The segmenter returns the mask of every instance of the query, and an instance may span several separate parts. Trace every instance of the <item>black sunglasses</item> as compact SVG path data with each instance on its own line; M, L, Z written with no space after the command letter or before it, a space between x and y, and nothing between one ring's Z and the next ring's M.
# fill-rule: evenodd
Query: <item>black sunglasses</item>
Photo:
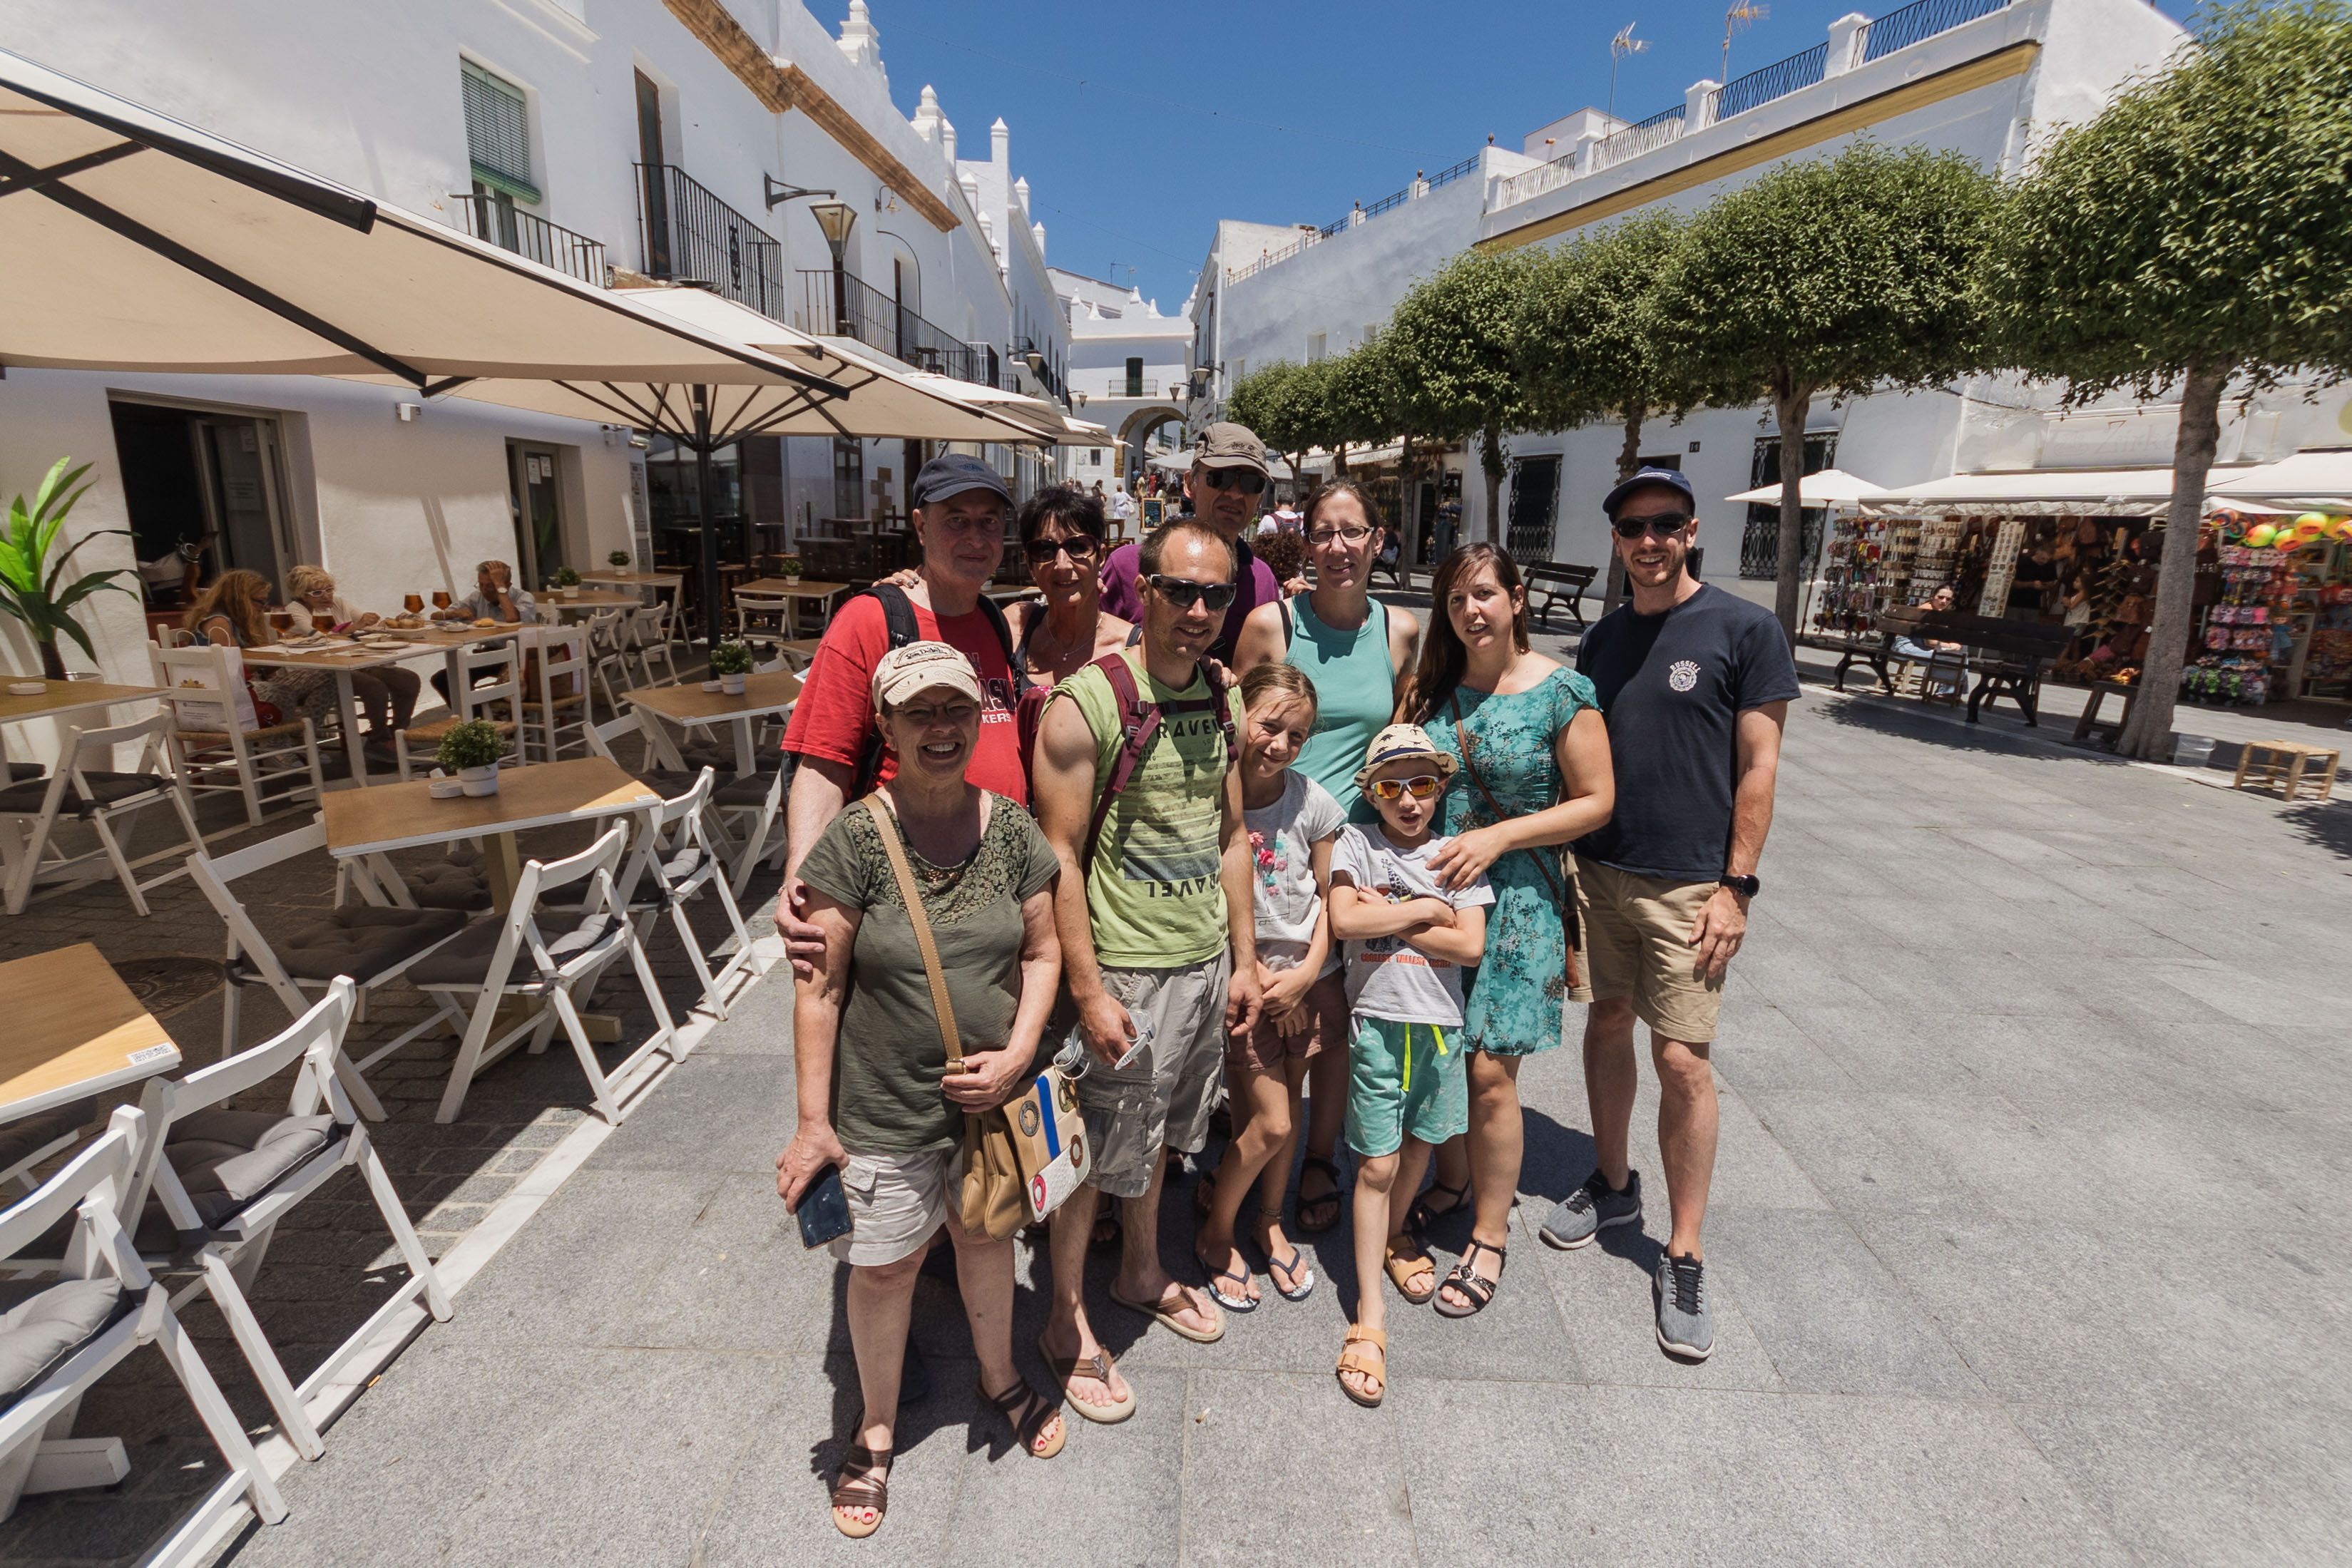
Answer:
M1067 551L1074 562L1081 562L1094 558L1099 552L1100 543L1090 536L1080 534L1059 539L1034 539L1024 542L1024 552L1032 566L1049 565L1060 552Z
M1619 537L1629 539L1641 538L1646 533L1654 533L1663 538L1678 533L1688 526L1694 519L1689 514L1670 512L1666 513L1619 517L1613 520L1613 528Z
M1211 488L1218 490L1236 489L1246 495L1256 495L1264 490L1267 483L1266 476L1255 470L1244 468L1211 468L1201 471L1204 481Z
M1231 604L1236 593L1236 586L1231 583L1203 583L1156 573L1147 579L1152 587L1180 609L1190 609L1197 603L1204 603L1212 612L1222 612Z

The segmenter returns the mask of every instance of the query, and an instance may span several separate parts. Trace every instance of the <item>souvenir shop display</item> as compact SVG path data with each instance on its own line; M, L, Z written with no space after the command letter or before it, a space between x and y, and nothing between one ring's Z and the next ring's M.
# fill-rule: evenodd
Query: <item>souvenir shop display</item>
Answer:
M2323 512L2257 517L2224 510L2211 520L2208 555L2200 555L2197 642L2183 674L2183 691L2193 701L2247 705L2294 698L2352 702L2352 518Z

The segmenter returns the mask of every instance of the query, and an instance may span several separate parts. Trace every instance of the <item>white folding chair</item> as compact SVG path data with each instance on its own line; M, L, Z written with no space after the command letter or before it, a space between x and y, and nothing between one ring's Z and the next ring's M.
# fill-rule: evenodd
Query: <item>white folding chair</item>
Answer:
M576 746L583 756L590 753L583 735L591 717L588 709L589 631L582 626L543 626L531 629L518 640L536 657L528 660L531 694L521 702L521 753L527 761L535 740L545 761L558 760L566 746Z
M98 1113L100 1103L94 1098L0 1123L0 1181L22 1192L35 1191L40 1184L33 1171L50 1157L81 1140L82 1130Z
M142 1260L151 1271L193 1277L172 1296L174 1308L206 1291L226 1321L290 1443L306 1460L319 1458L323 1444L305 1404L392 1319L420 1295L435 1321L447 1321L452 1306L345 1087L352 1076L341 1046L354 1008L355 986L344 977L279 1036L173 1082L151 1078L140 1100L148 1125L124 1210L137 1216L134 1241ZM298 1385L291 1381L256 1319L247 1296L279 1221L304 1199L352 1167L359 1170L410 1276L349 1340ZM287 1113L226 1108L226 1103L290 1068L297 1068Z
M586 849L562 860L526 862L506 917L479 923L409 969L409 979L423 990L473 993L473 1015L436 1117L441 1123L456 1119L473 1078L530 1036L533 1053L543 1050L558 1026L568 1035L601 1113L613 1124L624 1119L623 1103L651 1076L655 1051L678 1055L672 1019L614 879L628 835L625 827L615 825ZM625 953L658 1025L653 1034L608 1072L597 1060L573 998L590 997L604 970ZM542 1004L494 1039L500 1001L514 997ZM576 909L561 910L542 901L545 894L583 883L586 890ZM542 929L541 910L551 917Z
M629 614L629 647L635 656L643 676L642 685L677 685L678 680L670 637L667 601L640 608ZM657 658L662 665L663 674L656 677L653 664Z
M449 695L450 715L441 719L393 732L402 780L410 780L413 754L429 763L445 736L459 723L480 717L493 724L502 737L511 737L517 735L521 698L520 650L513 640L503 639L493 644L463 649L457 655L457 685ZM506 716L497 717L494 711L503 706ZM478 682L478 677L487 674L495 678Z
M177 813L189 846L201 849L204 841L181 779L170 764L169 739L175 719L167 710L130 724L100 728L69 728L56 770L47 780L25 780L0 789L0 831L23 831L23 847L5 891L5 908L10 915L21 913L37 879L44 873L59 873L103 854L139 916L150 914L145 891L183 875L180 866L142 882L127 852L140 810L168 800ZM53 843L53 829L60 815L68 812L91 824L101 849L89 854L68 855ZM141 747L131 771L113 771L116 747L132 744ZM119 839L111 824L117 817L131 817Z
M732 596L733 617L738 635L748 643L756 640L765 644L786 641L790 635L789 624L794 601L788 595L738 589Z
M187 870L227 926L222 1031L225 1053L236 1051L240 1039L241 998L247 988L264 988L280 1000L289 1019L300 1019L314 1004L306 991L328 992L341 977L356 984L362 1017L370 993L402 977L415 962L457 936L468 922L463 909L369 903L335 907L327 916L300 925L272 942L265 936L230 885L326 846L323 816L307 827L222 856L202 852L188 858ZM339 1057L351 1067L345 1088L370 1120L383 1120L383 1111L363 1078L366 1069L446 1021L454 1031L464 1022L464 1011L441 996L431 1016L356 1061Z
M739 970L765 973L726 876L727 864L706 831L705 814L712 797L716 774L706 766L688 790L646 810L632 863L622 883L623 896L642 911L641 940L657 911L667 909L702 984L705 1005L718 1020L727 1019L723 988ZM714 890L737 937L737 951L715 974L689 919L687 904L707 890Z
M129 1473L120 1439L74 1439L69 1435L84 1395L138 1346L152 1342L165 1357L240 1488L220 1490L202 1511L210 1517L183 1523L173 1540L191 1542L242 1495L266 1523L284 1519L286 1504L160 1285L136 1253L119 1219L141 1149L152 1132L140 1111L122 1106L101 1135L30 1195L0 1214L0 1271L26 1251L62 1252L49 1277L0 1282L7 1326L0 1329L0 1520L10 1516L21 1493L114 1484ZM61 1249L55 1232L68 1227Z
M620 693L634 684L629 671L625 642L627 612L617 607L591 612L585 623L589 635L588 652L593 683L601 689L606 713L620 713Z
M235 791L244 798L249 825L261 825L264 804L289 803L306 794L315 800L324 793L318 738L310 719L298 716L271 726L247 728L239 723L237 700L245 677L239 650L208 643L181 649L149 645L149 654L154 684L164 688L175 720L169 741L174 771L190 792Z

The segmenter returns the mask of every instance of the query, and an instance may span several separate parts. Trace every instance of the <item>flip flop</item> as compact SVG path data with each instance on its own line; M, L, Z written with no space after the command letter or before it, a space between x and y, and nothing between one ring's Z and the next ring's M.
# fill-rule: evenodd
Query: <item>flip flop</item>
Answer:
M1202 1258L1196 1252L1193 1259L1202 1271L1204 1287L1221 1308L1231 1312L1246 1313L1255 1310L1259 1303L1245 1293L1250 1276L1246 1267L1241 1271L1217 1271L1208 1260ZM1240 1289L1230 1296L1220 1288L1219 1281L1233 1281Z
M1047 1347L1045 1333L1040 1332L1034 1345L1068 1406L1083 1417L1097 1424L1111 1425L1125 1421L1136 1412L1137 1398L1131 1386L1123 1402L1099 1406L1078 1398L1069 1388L1069 1380L1080 1371L1108 1387L1111 1365L1108 1356L1098 1348L1093 1356L1086 1358L1055 1356Z
M1316 1281L1312 1271L1305 1266L1302 1253L1294 1245L1286 1260L1276 1260L1268 1249L1265 1254L1268 1277L1277 1293L1286 1301L1304 1301L1312 1293ZM1260 1209L1260 1218L1277 1224L1282 1217L1279 1209ZM1294 1285L1286 1290L1281 1282L1281 1275L1288 1275Z
M1114 1287L1108 1292L1113 1302L1150 1317L1180 1336L1195 1343L1213 1343L1222 1339L1226 1330L1221 1319L1213 1332L1200 1331L1181 1322L1168 1307L1171 1297L1181 1291L1181 1286L1171 1285L1169 1292L1163 1294L1157 1303L1146 1303L1125 1297Z

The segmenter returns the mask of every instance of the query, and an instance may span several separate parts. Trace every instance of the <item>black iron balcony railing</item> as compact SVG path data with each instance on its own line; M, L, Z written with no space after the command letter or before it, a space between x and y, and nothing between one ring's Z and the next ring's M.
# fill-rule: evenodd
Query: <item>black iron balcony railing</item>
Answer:
M829 270L801 270L802 301L807 329L820 335L848 337L917 368L982 384L996 385L997 361L993 348L973 346L950 335L906 306L855 277Z
M1920 0L1869 22L1857 37L1855 64L1867 63L1978 18L2006 8L2011 0Z
M646 274L659 280L706 284L726 297L781 321L787 308L780 242L674 165L636 163L642 242Z
M460 217L460 227L472 235L602 288L608 281L604 245L515 206L510 201L485 193L457 193L449 198Z
M1823 80L1828 49L1826 42L1723 84L1712 95L1714 110L1708 119L1719 122Z

